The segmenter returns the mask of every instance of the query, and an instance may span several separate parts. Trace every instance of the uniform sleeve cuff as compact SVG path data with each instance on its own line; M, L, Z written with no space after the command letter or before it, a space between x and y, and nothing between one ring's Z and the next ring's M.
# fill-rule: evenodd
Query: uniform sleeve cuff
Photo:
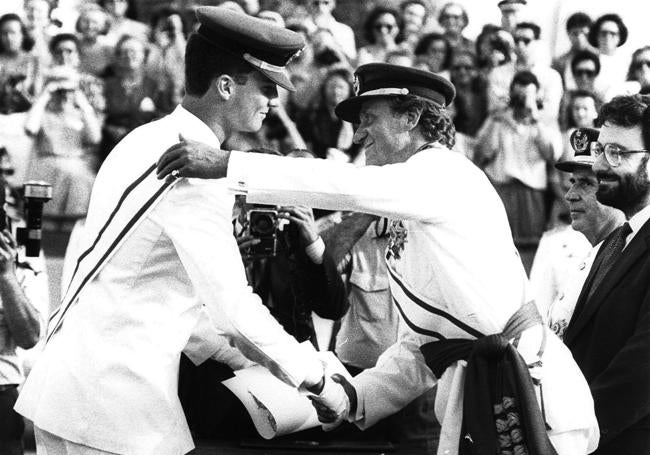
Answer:
M229 158L227 171L228 189L233 193L247 195L247 179L246 152L232 151Z
M313 263L318 264L323 264L323 257L325 249L325 245L320 235L317 239L305 248L306 253Z

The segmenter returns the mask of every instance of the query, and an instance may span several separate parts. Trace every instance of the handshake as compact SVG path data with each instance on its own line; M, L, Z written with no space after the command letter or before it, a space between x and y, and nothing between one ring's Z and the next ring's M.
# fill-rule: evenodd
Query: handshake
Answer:
M339 425L351 415L356 414L357 402L357 396L356 391L344 376L339 374L335 374L330 377L325 375L322 381L322 387L319 393L311 395L308 397L312 402L312 406L316 409L319 421L323 424L324 431L331 431Z

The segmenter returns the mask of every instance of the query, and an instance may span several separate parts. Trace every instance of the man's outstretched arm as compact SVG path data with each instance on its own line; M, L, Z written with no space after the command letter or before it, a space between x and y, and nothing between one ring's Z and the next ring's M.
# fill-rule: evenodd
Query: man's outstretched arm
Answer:
M230 155L230 151L220 150L208 145L195 141L187 139L180 135L179 140L180 142L167 149L160 158L157 164L157 178L163 179L170 174L181 177L189 177L207 179L217 179L226 177L229 159Z

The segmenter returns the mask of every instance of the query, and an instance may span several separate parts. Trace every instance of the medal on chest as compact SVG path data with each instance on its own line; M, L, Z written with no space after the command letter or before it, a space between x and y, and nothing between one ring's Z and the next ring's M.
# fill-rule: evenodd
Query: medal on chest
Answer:
M390 225L389 234L390 236L386 256L387 261L392 258L396 260L401 259L401 254L404 250L405 245L408 241L407 238L408 232L402 220L393 220Z

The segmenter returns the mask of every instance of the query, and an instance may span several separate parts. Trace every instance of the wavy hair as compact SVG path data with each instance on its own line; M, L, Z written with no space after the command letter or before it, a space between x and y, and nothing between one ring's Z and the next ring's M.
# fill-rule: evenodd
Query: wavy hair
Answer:
M401 114L412 112L419 114L419 120L418 125L425 139L432 142L438 142L451 150L455 144L455 126L446 108L432 101L412 95L402 95L391 98L391 108L394 113Z

